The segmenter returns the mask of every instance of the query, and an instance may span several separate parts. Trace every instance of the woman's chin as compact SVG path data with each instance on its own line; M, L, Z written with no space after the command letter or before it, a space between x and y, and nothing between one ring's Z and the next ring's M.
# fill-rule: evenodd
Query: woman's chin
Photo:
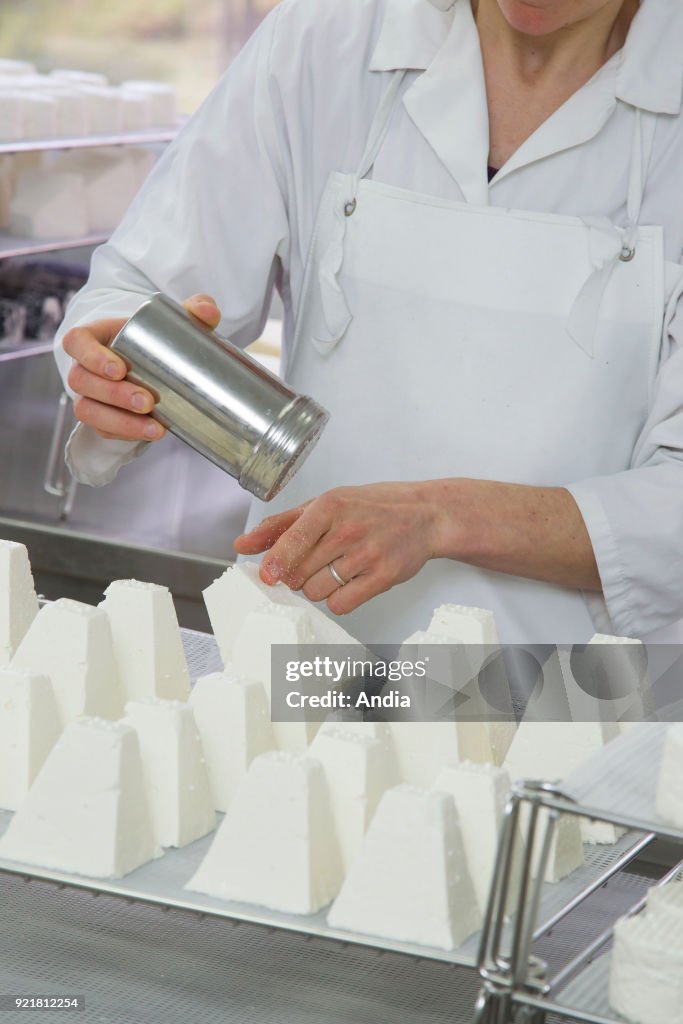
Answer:
M524 0L498 0L502 12L506 20L512 28L518 32L532 36L541 36L548 35L566 26L569 21L566 10L558 10L558 4L552 0L545 2L531 3Z

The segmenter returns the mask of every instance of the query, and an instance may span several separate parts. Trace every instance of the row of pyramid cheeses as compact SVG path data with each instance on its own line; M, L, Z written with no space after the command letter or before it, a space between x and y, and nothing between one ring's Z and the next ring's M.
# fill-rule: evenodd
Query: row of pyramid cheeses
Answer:
M205 857L187 888L223 899L256 904L289 913L314 913L334 901L327 918L332 927L449 949L460 944L479 927L487 898L509 784L505 772L492 766L445 765L430 790L396 783L395 768L385 735L325 725L305 756L275 751L255 757ZM122 722L81 717L65 729L0 841L0 857L100 878L125 874L160 855L161 847L185 845L213 830L216 821L200 742L187 704L153 699L129 702ZM559 843L553 856L566 856L566 849Z
M614 944L610 967L609 996L611 1006L626 1019L636 1024L683 1024L683 881L679 880L650 890L648 894L646 910L638 915L623 919L616 924L614 935Z
M37 139L42 140L90 135L105 135L139 131L175 125L177 118L176 93L173 85L154 81L135 80L127 81L118 86L111 86L105 75L77 70L57 69L47 75L37 74L30 64L0 61L0 142Z
M156 162L151 149L140 147L99 147L95 149L71 150L59 153L37 152L0 156L0 227L17 236L48 239L110 232L118 225L136 193Z
M5 595L16 619L24 608L23 632L16 627L5 661L13 654L12 669L51 676L63 724L81 714L117 719L127 699L153 696L185 700L189 692L189 680L171 597L164 588L128 581L113 583L100 610L65 600L45 607L26 633L26 624L36 614L37 606L25 550L17 545L0 545L0 570L4 556ZM270 644L300 642L354 643L336 623L285 587L268 588L259 580L257 567L248 564L228 570L206 593L207 603L233 683L228 686L208 678L195 687L194 701L205 706L203 737L212 754L210 762L220 763L221 791L216 808L226 810L231 783L222 723L229 718L237 724L231 735L231 744L258 753L271 746L300 753L306 750L318 727L314 722L273 723L273 738L266 747L258 711L261 686L270 695ZM430 786L442 765L455 759L506 765L512 777L561 778L612 737L613 727L596 723L524 723L516 733L510 724L392 722L391 731L400 778L412 784ZM586 839L607 842L615 838L609 827L587 826ZM449 614L455 625L468 611L451 605ZM12 616L3 616L8 629ZM446 608L435 613L444 618Z

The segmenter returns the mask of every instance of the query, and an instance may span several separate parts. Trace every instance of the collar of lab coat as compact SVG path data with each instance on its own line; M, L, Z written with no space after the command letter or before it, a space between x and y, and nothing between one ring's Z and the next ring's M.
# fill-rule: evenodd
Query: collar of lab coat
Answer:
M458 184L467 203L488 205L491 192L486 171L489 151L488 111L482 57L470 0L387 0L384 22L370 64L370 71L415 70L424 72L413 81L402 98L408 115ZM643 0L623 49L598 71L585 87L577 91L521 145L498 173L493 185L522 167L593 139L612 115L618 101L667 115L680 113L683 87L683 5L680 0Z
M641 8L635 18L624 47L614 84L616 98L633 106L659 113L678 114L681 110L683 95L683 3L679 0L642 0ZM457 8L470 5L470 0L388 0L381 32L369 66L371 71L386 71L400 69L427 70L447 43L452 31L460 32L465 20L461 17L456 18ZM441 71L447 75L449 67L444 62Z

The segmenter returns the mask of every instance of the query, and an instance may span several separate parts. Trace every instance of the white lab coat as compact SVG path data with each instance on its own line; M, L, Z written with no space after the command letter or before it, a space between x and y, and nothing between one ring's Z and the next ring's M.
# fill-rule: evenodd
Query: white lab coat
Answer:
M683 215L681 101L683 81L683 10L676 0L644 0L624 49L525 142L488 186L486 175L488 127L476 29L468 27L443 59L455 8L469 0L435 4L422 0L286 0L271 15L175 143L168 150L112 240L95 254L90 282L72 304L62 330L100 316L131 314L150 291L160 289L179 299L198 291L213 293L224 313L220 329L240 345L258 337L276 283L285 305L285 342L291 337L317 208L331 171L355 171L390 72L400 68L423 71L395 113L373 173L379 181L446 199L562 214L602 216L624 226L628 167L612 155L630 151L633 107L660 114L640 223L662 225L672 273L683 251ZM680 618L683 607L683 356L676 294L662 328L662 362L647 423L638 440L630 469L619 474L576 481L569 486L584 516L595 550L613 631L641 637ZM75 471L88 482L105 483L140 447L104 441L85 429L70 453ZM57 341L58 358L65 372L69 365Z

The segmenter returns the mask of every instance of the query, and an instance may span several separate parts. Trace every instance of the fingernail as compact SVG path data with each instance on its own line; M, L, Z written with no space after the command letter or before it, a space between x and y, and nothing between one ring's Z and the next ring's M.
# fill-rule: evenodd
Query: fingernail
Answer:
M146 396L141 393L135 393L131 400L131 405L134 410L141 412L147 411L148 407L148 400Z
M217 312L216 307L211 304L203 302L199 302L195 307L197 315L203 320L212 322L216 320Z
M105 367L105 373L107 377L112 378L118 378L120 374L119 368L119 364L115 362L108 362Z
M159 424L151 423L145 427L144 431L144 435L146 439L152 440L157 439L161 436L162 430Z
M273 579L278 580L281 578L284 572L284 568L280 562L276 559L273 559L263 563L264 571Z

